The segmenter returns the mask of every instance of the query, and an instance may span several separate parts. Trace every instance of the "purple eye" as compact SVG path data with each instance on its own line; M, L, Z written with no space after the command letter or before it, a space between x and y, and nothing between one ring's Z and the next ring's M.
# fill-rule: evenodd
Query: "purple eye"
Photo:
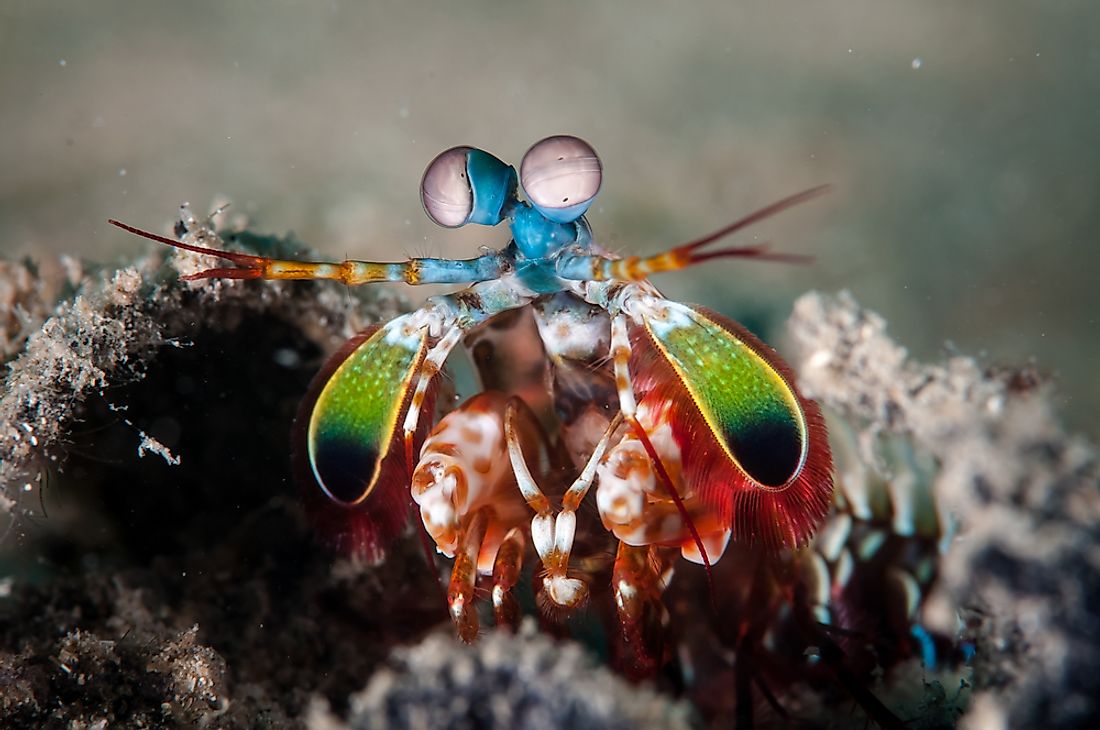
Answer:
M467 169L467 160L472 147L459 146L447 150L438 155L427 167L422 179L420 189L422 204L427 215L438 225L449 228L455 228L464 225L469 219L474 207L474 196Z
M602 179L602 165L595 151L587 142L573 136L553 136L536 143L525 154L520 167L520 183L532 205L548 219L561 223L570 222L580 217L588 208L599 190Z

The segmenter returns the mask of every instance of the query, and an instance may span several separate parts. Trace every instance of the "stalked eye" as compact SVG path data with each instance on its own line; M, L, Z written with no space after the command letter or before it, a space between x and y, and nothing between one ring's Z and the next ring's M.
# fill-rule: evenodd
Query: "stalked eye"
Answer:
M470 223L494 225L502 221L502 209L506 201L515 196L516 177L514 169L487 152L466 146L458 146L441 153L427 167L422 179L420 193L423 206L428 216L440 226L454 228Z
M427 167L422 178L420 193L423 206L428 216L438 225L449 228L460 227L466 223L473 209L473 191L468 177L467 166L467 156L472 148L460 146L446 150L435 158Z
M532 146L525 155L520 166L520 177L521 185L532 205L547 218L557 223L566 223L577 219L585 213L599 191L602 179L602 165L595 151L587 142L573 136L555 136L544 139Z

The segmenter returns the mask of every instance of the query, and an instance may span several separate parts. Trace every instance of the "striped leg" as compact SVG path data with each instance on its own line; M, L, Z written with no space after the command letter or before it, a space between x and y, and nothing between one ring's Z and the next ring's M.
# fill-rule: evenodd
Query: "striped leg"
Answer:
M414 439L425 398L429 387L442 368L448 356L461 339L464 332L456 323L451 325L441 339L428 351L421 366L419 375L403 425L405 456L408 473L413 473L414 457Z
M519 579L522 568L523 556L526 542L522 531L517 527L511 529L506 535L498 550L494 563L492 597L496 627L514 629L518 622L519 608L512 591Z
M662 628L668 623L668 612L660 599L673 573L661 548L654 546L631 546L620 541L613 569L612 581L616 607L625 640L640 676L649 676L662 659L660 654Z
M495 518L490 507L484 507L477 511L460 536L459 548L456 552L447 597L449 611L460 638L467 643L475 642L480 628L476 608L476 582L478 574L478 557L484 547L490 526ZM492 596L494 616L498 627L514 629L518 622L519 608L512 591L520 576L525 541L521 529L511 528L497 551L494 563Z
M620 416L613 419L582 471L564 495L561 512L556 515L550 502L538 486L528 467L516 432L514 407L511 403L505 418L505 433L508 443L509 456L519 489L528 504L536 513L531 526L532 541L546 571L545 587L547 595L555 605L565 608L576 608L587 598L588 590L583 579L568 576L569 561L576 531L576 511L595 478L597 467L621 421Z
M616 385L618 392L620 407L620 413L625 420L630 423L636 423L636 413L637 407L629 365L631 350L627 327L627 316L621 313L613 317L611 324L611 341L610 345Z
M476 513L459 536L459 548L456 552L447 597L449 611L460 638L468 644L476 640L479 629L479 622L476 611L475 596L478 557L489 522L488 508L484 508Z

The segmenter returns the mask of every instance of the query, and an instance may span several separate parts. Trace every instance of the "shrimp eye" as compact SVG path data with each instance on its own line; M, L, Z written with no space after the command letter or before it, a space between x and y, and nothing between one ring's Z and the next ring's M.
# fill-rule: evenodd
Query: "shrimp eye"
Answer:
M426 213L438 225L449 228L456 228L469 223L495 225L502 220L502 207L507 200L515 196L516 176L514 169L487 152L466 146L459 146L447 150L436 157L425 170L420 187L421 200Z
M599 191L602 179L602 166L596 151L586 142L573 136L552 136L537 142L525 154L520 166L520 177L521 185L531 203L543 216L557 223L567 223L575 220L585 213Z

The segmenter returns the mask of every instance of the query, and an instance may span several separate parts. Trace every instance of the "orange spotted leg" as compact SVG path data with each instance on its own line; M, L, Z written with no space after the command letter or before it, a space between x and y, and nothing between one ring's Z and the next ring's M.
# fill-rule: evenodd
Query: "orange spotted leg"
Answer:
M496 391L485 391L474 396L441 419L425 440L410 486L411 497L419 507L424 529L440 553L455 558L446 603L462 639L471 641L478 633L478 618L474 607L478 575L493 575L493 604L498 624L514 624L519 612L509 592L519 579L525 542L522 528L530 520L530 512L518 489L507 455L504 427L505 413L510 401L506 395ZM519 437L531 452L542 447L542 435L532 414L526 410L519 425Z

